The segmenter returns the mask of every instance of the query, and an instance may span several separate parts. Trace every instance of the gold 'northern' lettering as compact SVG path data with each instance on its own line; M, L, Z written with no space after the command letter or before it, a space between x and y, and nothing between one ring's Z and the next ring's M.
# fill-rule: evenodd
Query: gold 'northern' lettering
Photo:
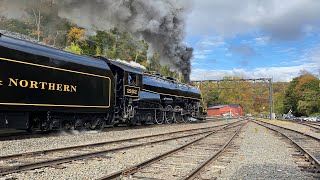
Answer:
M20 80L16 79L9 78L9 85L7 86L12 86L15 85L13 86L18 86L18 81ZM12 84L13 84L14 85L12 85Z
M48 90L53 90L54 92L55 89L55 85L57 84L53 83L48 83Z
M39 82L40 86L41 84L41 89L44 89L42 90L46 89L46 85L49 83L45 82Z
M73 92L77 92L77 86L73 85L62 84L50 82L40 82L32 80L22 80L11 78L9 78L9 82L8 86L13 87L18 87L34 89L38 89L54 91ZM0 86L2 85L3 81L0 81Z
M56 84L57 90L58 91L63 91L62 86L62 84Z
M22 87L25 88L26 87L30 84L29 83L27 80L20 80L19 84L21 88Z
M69 92L77 92L77 86L71 85L71 91Z
M70 86L68 85L64 85L64 90L62 91L69 92L70 92Z
M3 81L0 80L0 86L4 85L3 84Z
M38 89L38 82L36 81L30 81L30 88L33 89Z

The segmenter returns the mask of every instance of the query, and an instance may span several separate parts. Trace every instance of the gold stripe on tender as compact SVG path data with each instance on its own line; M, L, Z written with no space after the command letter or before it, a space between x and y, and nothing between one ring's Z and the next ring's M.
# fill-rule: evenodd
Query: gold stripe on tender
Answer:
M111 106L95 106L79 105L64 105L48 104L36 104L20 103L0 103L0 105L5 105L20 106L44 106L59 107L77 107L81 108L79 107L84 108L108 108Z
M25 64L35 66L46 68L58 70L68 72L81 74L85 75L98 77L102 78L111 79L108 77L99 75L88 73L77 71L71 70L60 68L49 66L38 64L32 63L21 61L8 59L4 58L0 58L0 60L2 60L12 62L23 64Z

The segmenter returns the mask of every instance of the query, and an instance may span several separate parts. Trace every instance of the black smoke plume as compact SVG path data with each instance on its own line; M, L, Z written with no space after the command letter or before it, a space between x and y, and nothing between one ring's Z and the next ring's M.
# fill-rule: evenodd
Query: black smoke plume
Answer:
M93 33L98 30L108 30L116 26L121 30L131 33L133 36L146 40L150 45L150 51L160 53L161 64L169 64L172 68L180 71L187 82L189 79L191 68L191 61L193 49L186 46L183 42L185 35L185 22L187 14L191 9L191 4L190 0L40 0L43 1L49 1L58 7L58 12L60 17L87 29L89 32ZM23 15L23 9L38 7L39 0L2 0L0 3L0 15L5 15L11 18L20 18L19 14Z

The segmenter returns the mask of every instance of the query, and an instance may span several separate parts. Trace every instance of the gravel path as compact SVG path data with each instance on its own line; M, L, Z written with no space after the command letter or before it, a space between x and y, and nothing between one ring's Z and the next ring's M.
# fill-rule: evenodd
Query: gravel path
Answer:
M179 124L175 124L163 126L156 126L147 128L137 129L131 129L119 131L115 131L95 133L84 133L72 135L67 135L63 134L60 136L48 137L29 139L18 140L4 141L0 141L0 156L5 155L27 152L38 150L42 150L56 148L87 144L121 139L136 137L150 135L189 129L194 128L198 128L218 125L225 124L226 121L207 121L203 123ZM228 122L233 122L237 120L228 120Z
M303 125L304 124L299 124L291 122L278 120L262 120L262 121L270 123L281 126L291 129L299 131L304 133L315 137L320 138L320 133L314 132L316 131L310 130L313 128Z
M233 157L227 167L224 167L219 176L219 179L271 179L269 180L278 179L315 179L309 174L305 172L300 171L292 156L295 152L294 148L289 148L290 146L278 136L269 130L265 128L252 123L250 123L247 128L242 134L243 140L242 138L240 148L237 155Z

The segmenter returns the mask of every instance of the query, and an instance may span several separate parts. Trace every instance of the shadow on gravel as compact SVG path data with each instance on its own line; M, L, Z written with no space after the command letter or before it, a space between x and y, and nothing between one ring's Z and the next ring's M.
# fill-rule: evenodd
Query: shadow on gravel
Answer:
M306 173L302 174L301 171L294 166L282 166L271 164L264 165L258 164L251 164L253 165L248 165L244 166L237 171L237 172L232 175L230 179L234 179L253 180L261 179L266 180L272 180L287 179L285 180L291 179L295 179L304 180L309 179L307 180L314 179L316 179L311 176L313 175L308 176L304 176L306 175Z

